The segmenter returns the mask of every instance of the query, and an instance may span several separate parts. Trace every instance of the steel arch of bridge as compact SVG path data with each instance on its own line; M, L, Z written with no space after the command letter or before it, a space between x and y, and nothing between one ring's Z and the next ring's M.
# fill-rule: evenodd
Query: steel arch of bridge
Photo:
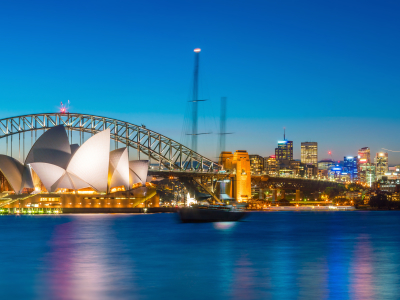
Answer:
M159 169L204 172L215 172L221 168L218 164L183 145L165 136L141 126L111 118L104 117L87 114L71 113L42 113L5 118L0 120L0 139L17 134L33 131L45 130L58 125L64 125L67 130L80 132L94 134L106 129L110 129L112 140L123 144L136 150L139 159L141 159L141 154L145 154L152 164L156 160Z

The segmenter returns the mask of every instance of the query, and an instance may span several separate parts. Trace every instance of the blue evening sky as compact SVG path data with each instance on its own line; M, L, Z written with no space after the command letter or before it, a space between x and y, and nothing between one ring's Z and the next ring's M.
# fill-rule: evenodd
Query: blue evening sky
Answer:
M0 49L0 117L56 111L61 101L71 100L71 111L114 117L147 127L179 141L185 141L185 114L188 116L193 68L193 48L201 47L200 96L209 100L200 104L199 131L215 133L199 137L199 152L211 158L216 156L220 97L228 97L228 131L235 133L227 137L227 150L243 149L265 156L272 154L286 126L287 138L294 141L295 158L300 158L300 142L316 140L319 144L319 159L327 157L327 151L332 150L334 159L342 159L346 155L355 155L360 147L369 146L373 155L382 148L400 150L398 114L400 110L400 1L220 1L216 0L208 1L72 1L2 1L0 5L1 44ZM389 152L389 164L400 163L400 153Z

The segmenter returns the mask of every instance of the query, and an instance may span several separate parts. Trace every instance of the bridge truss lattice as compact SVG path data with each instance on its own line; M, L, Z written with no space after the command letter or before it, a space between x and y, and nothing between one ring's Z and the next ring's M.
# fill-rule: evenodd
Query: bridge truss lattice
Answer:
M219 170L220 166L211 160L197 153L185 146L165 136L141 126L115 119L87 114L73 113L42 113L5 118L0 120L0 139L6 139L7 144L6 148L8 153L8 139L11 138L11 153L12 151L12 137L18 135L21 144L21 133L23 142L25 144L25 134L31 131L31 142L37 138L37 133L43 132L54 126L63 125L66 129L72 141L72 132L76 131L79 132L79 141L81 145L84 141L85 133L93 135L106 129L110 129L111 133L111 139L115 141L116 148L119 142L127 146L129 151L135 151L138 159L148 159L152 167L161 170L190 171L199 172L215 172Z

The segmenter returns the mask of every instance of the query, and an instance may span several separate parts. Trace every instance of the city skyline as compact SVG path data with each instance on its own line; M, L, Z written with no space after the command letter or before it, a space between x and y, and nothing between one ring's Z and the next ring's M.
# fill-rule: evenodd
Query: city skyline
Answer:
M3 40L8 46L0 49L3 60L1 99L4 104L0 113L1 118L24 114L57 111L60 102L71 101L71 111L107 116L140 124L182 142L182 130L190 96L193 68L193 48L201 47L199 97L208 99L199 109L199 130L210 129L214 135L199 137L199 153L216 160L217 155L220 97L227 96L227 131L235 133L227 137L226 149L232 151L239 149L264 156L272 155L283 127L287 127L287 135L294 143L294 158L300 159L300 143L308 140L318 142L318 157L323 159L330 150L335 160L342 160L344 156L355 155L359 148L369 146L373 154L384 149L400 150L400 142L394 138L398 128L396 116L389 113L399 108L399 56L400 44L397 29L400 22L395 13L400 5L389 1L377 6L370 4L361 6L341 1L329 5L312 1L300 4L254 2L244 7L238 3L212 2L192 3L173 1L166 5L161 2L135 4L121 2L117 5L93 2L61 2L57 4L47 1L34 5L27 1L2 4L0 23L5 29ZM389 152L390 165L400 163L400 153ZM384 103L389 109L376 109L377 103ZM152 9L155 3L159 9Z

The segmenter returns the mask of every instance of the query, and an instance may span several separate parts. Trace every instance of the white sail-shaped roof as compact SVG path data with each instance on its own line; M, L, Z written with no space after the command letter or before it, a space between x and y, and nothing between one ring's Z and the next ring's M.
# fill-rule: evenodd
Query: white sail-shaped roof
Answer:
M33 180L32 179L32 175L29 166L24 166L23 177L23 188L34 188Z
M74 155L73 155L67 168L67 172L76 176L87 183L99 192L107 192L107 184L109 161L110 137L110 129L107 129L95 135L89 139L82 145L79 148Z
M110 189L114 187L120 186L124 186L127 191L130 187L129 186L129 163L128 152L127 148L121 148L110 152L110 159L108 179L109 179L109 187Z
M35 162L39 162L51 164L58 166L62 168L66 168L71 157L71 147L70 147L67 134L63 125L59 125L49 129L49 130L42 134L32 147L25 161L25 165L30 164Z
M65 173L65 169L62 168L56 165L47 163L43 163L37 162L39 163L31 163L30 165L34 171L38 176L48 192L53 192L57 189L54 185Z
M55 190L59 188L78 190L83 188L90 187L90 185L81 179L74 175L67 172L53 185L52 189Z
M25 172L25 167L17 160L9 156L4 155L0 155L0 170L4 175L9 183L11 187L14 191L16 193L20 192L23 188L24 187L24 183L23 176Z
M129 161L129 168L134 173L130 175L134 175L131 181L134 184L138 182L134 182L139 179L142 184L145 185L147 178L149 162L148 160L137 160L133 161Z

